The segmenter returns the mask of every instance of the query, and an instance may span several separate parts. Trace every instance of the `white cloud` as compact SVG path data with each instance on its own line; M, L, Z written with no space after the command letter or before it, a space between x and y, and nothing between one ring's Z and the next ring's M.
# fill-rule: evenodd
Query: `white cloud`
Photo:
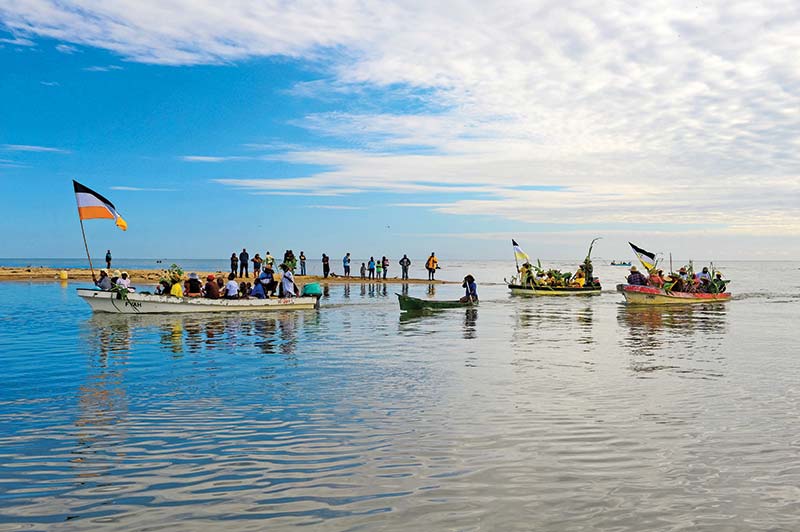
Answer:
M31 47L35 46L34 42L28 39L17 37L12 38L0 38L0 43L10 44L18 46Z
M58 86L61 84L59 82L51 81L40 81L40 84L46 86L53 87Z
M365 210L365 207L354 206L348 205L323 205L325 204L319 205L306 205L307 208L321 209L334 210Z
M180 159L187 162L219 163L223 162L239 160L245 159L245 157L237 156L212 156L190 155L182 156L181 155Z
M257 56L283 56L312 62L322 79L297 85L293 93L305 97L359 93L348 113L315 114L294 122L316 133L347 141L353 150L323 150L289 146L268 158L327 168L297 179L219 179L223 183L256 193L340 195L369 191L442 194L445 199L430 207L449 214L500 216L524 222L558 221L577 225L612 223L720 224L740 234L800 234L800 109L797 98L800 82L800 4L790 1L707 3L661 0L640 4L621 1L555 1L372 3L298 1L287 3L130 0L90 5L43 0L0 0L0 16L12 31L109 49L132 61L174 65L229 62ZM424 110L411 115L380 111L365 88L419 99ZM224 163L242 156L184 156L187 161ZM519 190L528 184L565 186L561 192ZM447 194L461 194L462 200L446 199Z
M66 154L71 153L70 151L65 149L45 146L13 144L3 144L2 149L7 151L28 152L38 152L57 153Z
M80 51L77 47L70 45L64 44L60 44L55 46L55 49L60 52L66 54L73 54Z
M138 187L127 186L123 186L119 185L117 186L111 186L110 189L120 191L143 192L176 192L178 189L162 188Z
M106 65L104 66L92 66L83 68L84 71L91 72L105 72L123 70L123 67L116 65Z

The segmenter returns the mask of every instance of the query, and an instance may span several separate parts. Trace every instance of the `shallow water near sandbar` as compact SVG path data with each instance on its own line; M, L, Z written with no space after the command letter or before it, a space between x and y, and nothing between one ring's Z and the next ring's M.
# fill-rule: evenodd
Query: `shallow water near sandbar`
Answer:
M320 310L237 315L135 316L93 315L73 290L81 284L0 283L0 359L5 374L0 394L0 530L277 530L305 524L316 530L793 530L800 515L800 443L796 422L800 400L799 272L793 263L733 263L724 267L737 298L725 304L666 309L625 306L613 290L593 297L531 298L509 296L503 284L480 284L481 306L419 315L401 315L394 293L405 287L355 283L329 287ZM453 276L469 269L480 281L503 281L498 265L452 264ZM408 286L408 295L446 299L460 296L460 286ZM625 269L597 267L609 290L620 281Z

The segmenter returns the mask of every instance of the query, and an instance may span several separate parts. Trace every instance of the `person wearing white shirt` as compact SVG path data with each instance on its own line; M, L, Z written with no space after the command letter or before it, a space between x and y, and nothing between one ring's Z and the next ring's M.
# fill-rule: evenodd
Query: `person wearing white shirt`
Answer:
M295 297L294 288L294 283L293 276L289 268L286 264L281 264L280 267L283 272L281 282L282 293L282 297L286 298Z
M122 272L116 283L117 286L123 287L128 290L130 290L130 279L127 272Z
M236 273L230 273L228 277L228 281L225 286L224 293L224 298L229 299L238 299L239 286L235 279L236 279Z

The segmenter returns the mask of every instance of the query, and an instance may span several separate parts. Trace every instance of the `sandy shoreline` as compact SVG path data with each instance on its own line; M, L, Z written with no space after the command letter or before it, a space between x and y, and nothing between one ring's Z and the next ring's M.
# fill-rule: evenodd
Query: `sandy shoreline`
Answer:
M46 281L61 280L60 272L66 272L68 280L91 281L91 271L87 269L64 269L41 267L0 267L0 281ZM371 280L354 277L347 278L338 276L324 279L320 276L303 276L295 275L296 280L299 285L315 282L325 284L370 283L403 284L448 284L454 282L440 280L430 281L423 279L411 279L405 280L395 277L377 280ZM155 269L132 269L127 271L131 278L133 286L142 285L155 285L163 275L163 270ZM209 274L217 275L222 274L227 278L228 272L212 272L196 271L203 279ZM252 283L252 277L248 278L236 278L240 281L248 280Z

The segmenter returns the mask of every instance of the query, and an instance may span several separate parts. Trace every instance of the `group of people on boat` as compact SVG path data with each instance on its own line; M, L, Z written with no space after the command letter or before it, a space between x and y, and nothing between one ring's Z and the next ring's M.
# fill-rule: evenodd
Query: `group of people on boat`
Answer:
M712 274L706 266L698 273L693 272L693 266L682 266L678 271L665 275L663 269L652 268L646 277L636 266L631 266L627 281L629 285L640 286L651 286L670 292L699 293L720 293L725 292L728 281L723 279L722 272L716 271Z
M188 297L195 297L211 299L267 299L274 296L285 298L290 298L299 295L299 290L294 281L293 275L287 264L283 263L278 267L282 272L280 276L276 276L271 266L264 266L259 274L252 283L243 281L238 283L234 272L227 274L227 283L223 276L207 275L205 285L196 273L190 273L187 279L183 280L178 276L173 276L161 279L156 289L156 294L163 295L168 295L181 298Z
M131 281L127 271L115 270L111 276L108 269L101 269L99 273L99 278L93 274L92 278L95 285L102 290L110 290L114 289L131 291L135 291L135 288L131 286Z
M526 261L519 269L519 274L520 284L525 287L564 287L581 288L599 285L599 280L593 276L593 268L591 260L588 257L583 263L578 265L577 271L573 274L570 272L563 273L557 269L544 270Z

